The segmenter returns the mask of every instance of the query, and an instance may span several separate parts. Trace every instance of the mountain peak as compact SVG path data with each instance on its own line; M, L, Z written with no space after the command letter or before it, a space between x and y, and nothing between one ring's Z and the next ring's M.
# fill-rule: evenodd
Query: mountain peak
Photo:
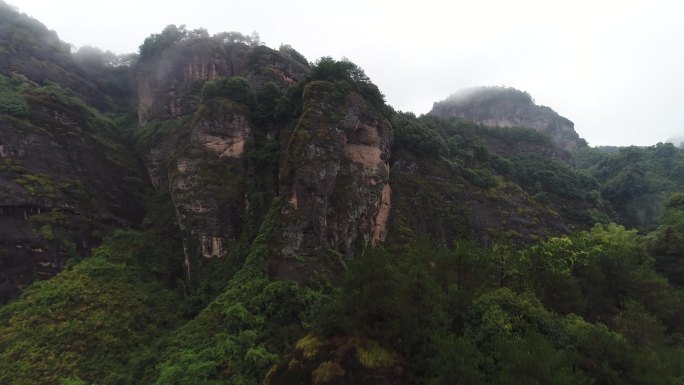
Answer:
M511 87L495 86L481 86L460 90L442 101L434 103L433 107L429 114L443 118L458 117L468 119L487 126L500 127L527 127L549 135L558 146L566 150L571 151L586 145L585 141L581 139L574 129L574 123L548 107L537 105L529 93Z

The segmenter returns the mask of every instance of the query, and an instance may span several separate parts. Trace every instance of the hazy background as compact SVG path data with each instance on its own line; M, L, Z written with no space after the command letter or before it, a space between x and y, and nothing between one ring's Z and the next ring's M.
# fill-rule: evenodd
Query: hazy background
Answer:
M415 2L358 0L330 1L184 0L151 1L5 0L21 11L39 20L58 33L61 39L77 47L90 45L117 53L135 52L146 36L159 32L168 24L185 25L190 29L204 27L212 34L223 31L258 32L265 45L276 48L282 43L290 44L311 61L323 56L346 57L360 66L386 95L388 103L397 109L421 114L429 111L433 103L462 88L480 85L505 85L528 91L539 104L549 106L575 123L576 131L592 145L650 145L676 137L684 139L684 1L534 1L530 0L448 1L424 0Z

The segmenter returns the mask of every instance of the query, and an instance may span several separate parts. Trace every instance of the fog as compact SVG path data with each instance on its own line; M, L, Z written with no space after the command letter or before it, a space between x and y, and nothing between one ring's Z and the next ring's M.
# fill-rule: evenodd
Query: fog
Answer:
M510 86L526 91L540 104L548 106L574 122L576 131L592 145L650 145L684 135L684 71L679 70L684 60L684 3L677 1L591 1L558 2L523 0L514 2L501 0L451 2L428 0L418 2L349 0L344 2L306 1L290 2L270 1L130 1L106 2L81 1L7 0L21 11L36 18L58 33L61 39L78 47L89 45L117 53L135 52L146 36L159 32L168 24L187 25L188 29L204 27L212 34L223 31L258 32L263 42L272 48L288 43L312 61L322 56L345 57L358 64L386 95L388 103L397 109L421 114L429 111L433 104L460 89L483 85Z

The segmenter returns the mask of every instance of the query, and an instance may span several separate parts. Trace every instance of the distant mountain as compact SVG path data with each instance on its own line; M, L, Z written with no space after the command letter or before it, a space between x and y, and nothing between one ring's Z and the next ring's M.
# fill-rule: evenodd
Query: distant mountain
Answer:
M684 191L684 149L676 147L671 143L660 143L654 146L642 147L633 146L625 147L595 147L578 149L574 154L578 169L588 172L598 181L603 198L608 200L619 216L618 220L629 227L638 229L643 232L653 231L660 225L664 210L664 204L672 194Z
M39 21L19 12L0 0L0 73L5 75L20 74L39 84L51 82L68 89L89 104L101 110L109 110L122 107L122 103L131 98L133 85L128 66L112 66L98 65L82 56L71 54L71 46L60 40L56 33L50 30ZM80 52L85 53L87 49Z
M574 130L574 123L568 119L561 116L549 107L536 105L528 93L508 87L475 87L458 91L442 101L434 103L433 107L429 114L443 118L458 117L474 121L487 126L498 127L529 127L550 136L556 144L568 152L587 145Z

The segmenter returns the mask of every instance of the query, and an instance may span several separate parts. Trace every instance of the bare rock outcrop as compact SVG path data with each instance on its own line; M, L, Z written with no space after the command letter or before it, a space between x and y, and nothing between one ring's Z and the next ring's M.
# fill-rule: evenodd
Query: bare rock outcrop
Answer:
M208 80L212 80L220 76L225 77L241 76L247 79L256 91L268 83L273 83L284 89L301 80L309 68L285 54L262 46L253 47L240 43L228 43L216 38L205 37L178 41L158 54L142 58L138 64L136 79L138 98L138 116L140 125L155 119L162 120L192 114L198 109L200 102L200 93L203 83Z
M549 135L558 146L567 151L572 151L586 144L579 136L574 129L574 123L557 113L549 107L536 105L528 93L511 88L499 87L475 87L458 92L443 101L435 102L429 114L444 118L458 117L474 121L487 126L498 127L527 127Z
M386 221L388 206L383 197L387 198L389 178L389 153L393 138L392 128L386 118L355 93L339 89L339 85L322 81L309 83L304 91L302 116L293 132L283 170L281 190L286 197L282 215L282 237L279 257L272 264L272 274L279 278L300 280L315 270L331 272L340 268L342 260L350 258L358 245L365 246L382 238L377 220Z
M93 117L85 108L38 94L30 99L30 121L0 115L0 304L19 295L23 289L37 279L50 278L62 270L69 258L86 256L112 228L129 226L141 220L142 208L135 198L142 192L144 176L141 165L120 145L93 126Z

